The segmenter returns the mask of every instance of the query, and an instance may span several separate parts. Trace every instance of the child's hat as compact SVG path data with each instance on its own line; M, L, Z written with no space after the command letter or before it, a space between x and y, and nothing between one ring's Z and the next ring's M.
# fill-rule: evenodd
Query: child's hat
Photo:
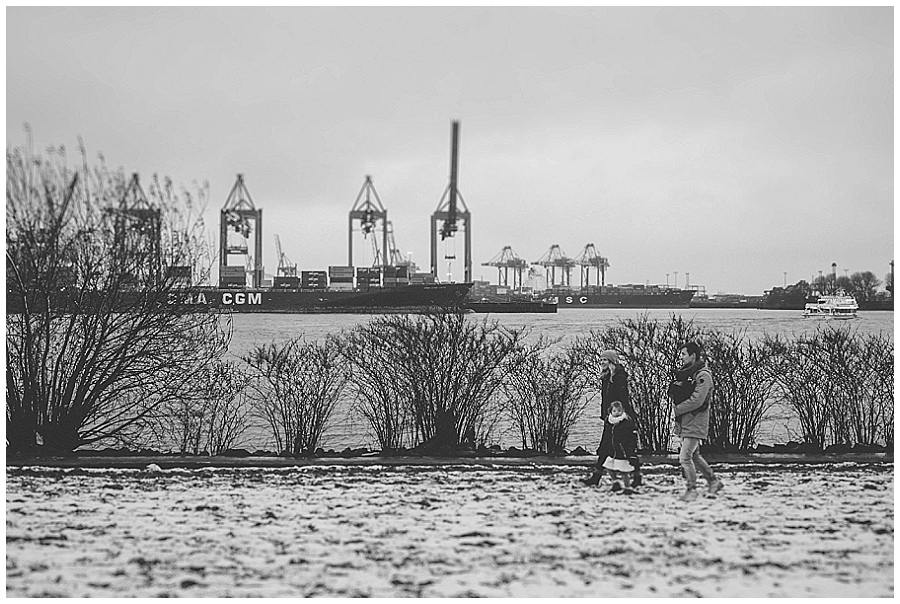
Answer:
M618 365L619 363L619 357L617 352L613 350L604 350L599 355L601 359L605 359Z

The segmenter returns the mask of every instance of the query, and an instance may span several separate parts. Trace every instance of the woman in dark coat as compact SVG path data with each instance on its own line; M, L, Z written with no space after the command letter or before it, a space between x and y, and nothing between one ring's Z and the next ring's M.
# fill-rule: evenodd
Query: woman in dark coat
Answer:
M618 353L613 350L604 350L600 355L601 371L601 415L604 420L604 427L600 445L597 451L598 459L591 475L581 481L585 484L590 486L599 484L604 472L603 465L607 458L613 455L613 445L611 441L613 430L609 422L610 408L612 402L617 401L621 403L625 412L636 425L637 417L630 402L628 387L628 376L626 371L619 361ZM639 461L636 455L629 459L634 469L632 486L638 487L642 482Z

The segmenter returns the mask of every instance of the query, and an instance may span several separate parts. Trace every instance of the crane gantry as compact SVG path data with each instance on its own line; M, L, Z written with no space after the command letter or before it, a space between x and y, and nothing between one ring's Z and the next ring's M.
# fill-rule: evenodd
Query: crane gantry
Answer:
M288 277L297 277L297 263L291 263L284 252L281 245L279 236L276 233L275 237L276 249L278 257L278 265L276 273L277 276Z
M521 289L523 286L523 276L524 272L528 267L528 262L521 258L512 250L511 246L505 246L498 254L489 261L481 264L484 266L493 266L498 268L498 282L500 286L509 287L509 270L513 268L513 289Z
M575 261L581 268L581 284L582 288L590 285L590 269L595 268L598 274L597 285L605 285L605 272L609 265L607 258L601 256L597 251L593 243L589 243L575 259Z
M440 231L442 241L455 235L459 228L457 221L462 221L464 226L464 282L472 282L471 224L471 215L462 197L457 188L458 172L458 155L459 121L452 121L452 129L450 182L431 218L431 270L433 275L438 276L437 239L438 230L437 225L438 220L443 221ZM448 260L454 257L447 256Z
M278 258L278 264L274 281L274 287L279 288L291 288L295 289L300 287L300 282L297 273L297 264L291 263L282 248L279 236L276 233L275 238L276 250Z
M391 266L408 266L410 262L397 247L394 237L393 225L391 221L387 221L386 225L387 229L388 252L387 255L387 264Z
M161 210L150 203L139 182L139 175L135 172L117 207L106 208L106 214L113 219L113 230L115 245L117 250L129 255L139 251L146 262L135 263L128 278L135 282L147 279L155 280L161 276L162 263L161 240Z
M374 187L371 176L366 175L364 183L349 214L348 251L348 266L353 266L353 244L354 220L360 220L360 230L366 238L377 229L377 221L381 221L382 249L387 251L388 247L387 212ZM373 266L381 265L377 256L373 261ZM377 243L373 243L375 250L378 250Z
M244 182L242 174L237 174L237 179L220 213L220 238L219 271L220 285L224 287L233 286L242 286L246 285L245 267L233 267L228 265L229 255L242 255L246 257L246 265L250 268L253 288L261 287L264 277L264 270L262 262L262 210L256 208ZM241 235L236 244L229 244L229 231ZM247 242L252 232L254 239L254 247L251 255Z
M556 285L556 269L559 268L562 272L562 281L558 284L566 287L571 285L571 281L570 276L572 268L576 265L575 261L565 255L557 244L553 244L546 254L531 264L543 266L550 271L550 278L547 285L552 288Z

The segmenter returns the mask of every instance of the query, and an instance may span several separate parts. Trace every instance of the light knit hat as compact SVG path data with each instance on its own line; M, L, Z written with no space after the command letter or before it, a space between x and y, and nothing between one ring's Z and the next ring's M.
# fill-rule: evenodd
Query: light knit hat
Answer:
M619 357L617 352L613 350L604 350L599 355L601 359L605 359L617 365L619 364Z

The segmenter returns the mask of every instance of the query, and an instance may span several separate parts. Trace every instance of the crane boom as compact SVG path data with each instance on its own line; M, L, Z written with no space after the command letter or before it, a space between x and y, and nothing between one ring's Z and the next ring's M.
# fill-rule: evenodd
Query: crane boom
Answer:
M457 188L458 166L458 153L459 121L452 121L452 128L451 157L451 166L447 217L442 226L441 235L443 240L451 236L457 231Z

